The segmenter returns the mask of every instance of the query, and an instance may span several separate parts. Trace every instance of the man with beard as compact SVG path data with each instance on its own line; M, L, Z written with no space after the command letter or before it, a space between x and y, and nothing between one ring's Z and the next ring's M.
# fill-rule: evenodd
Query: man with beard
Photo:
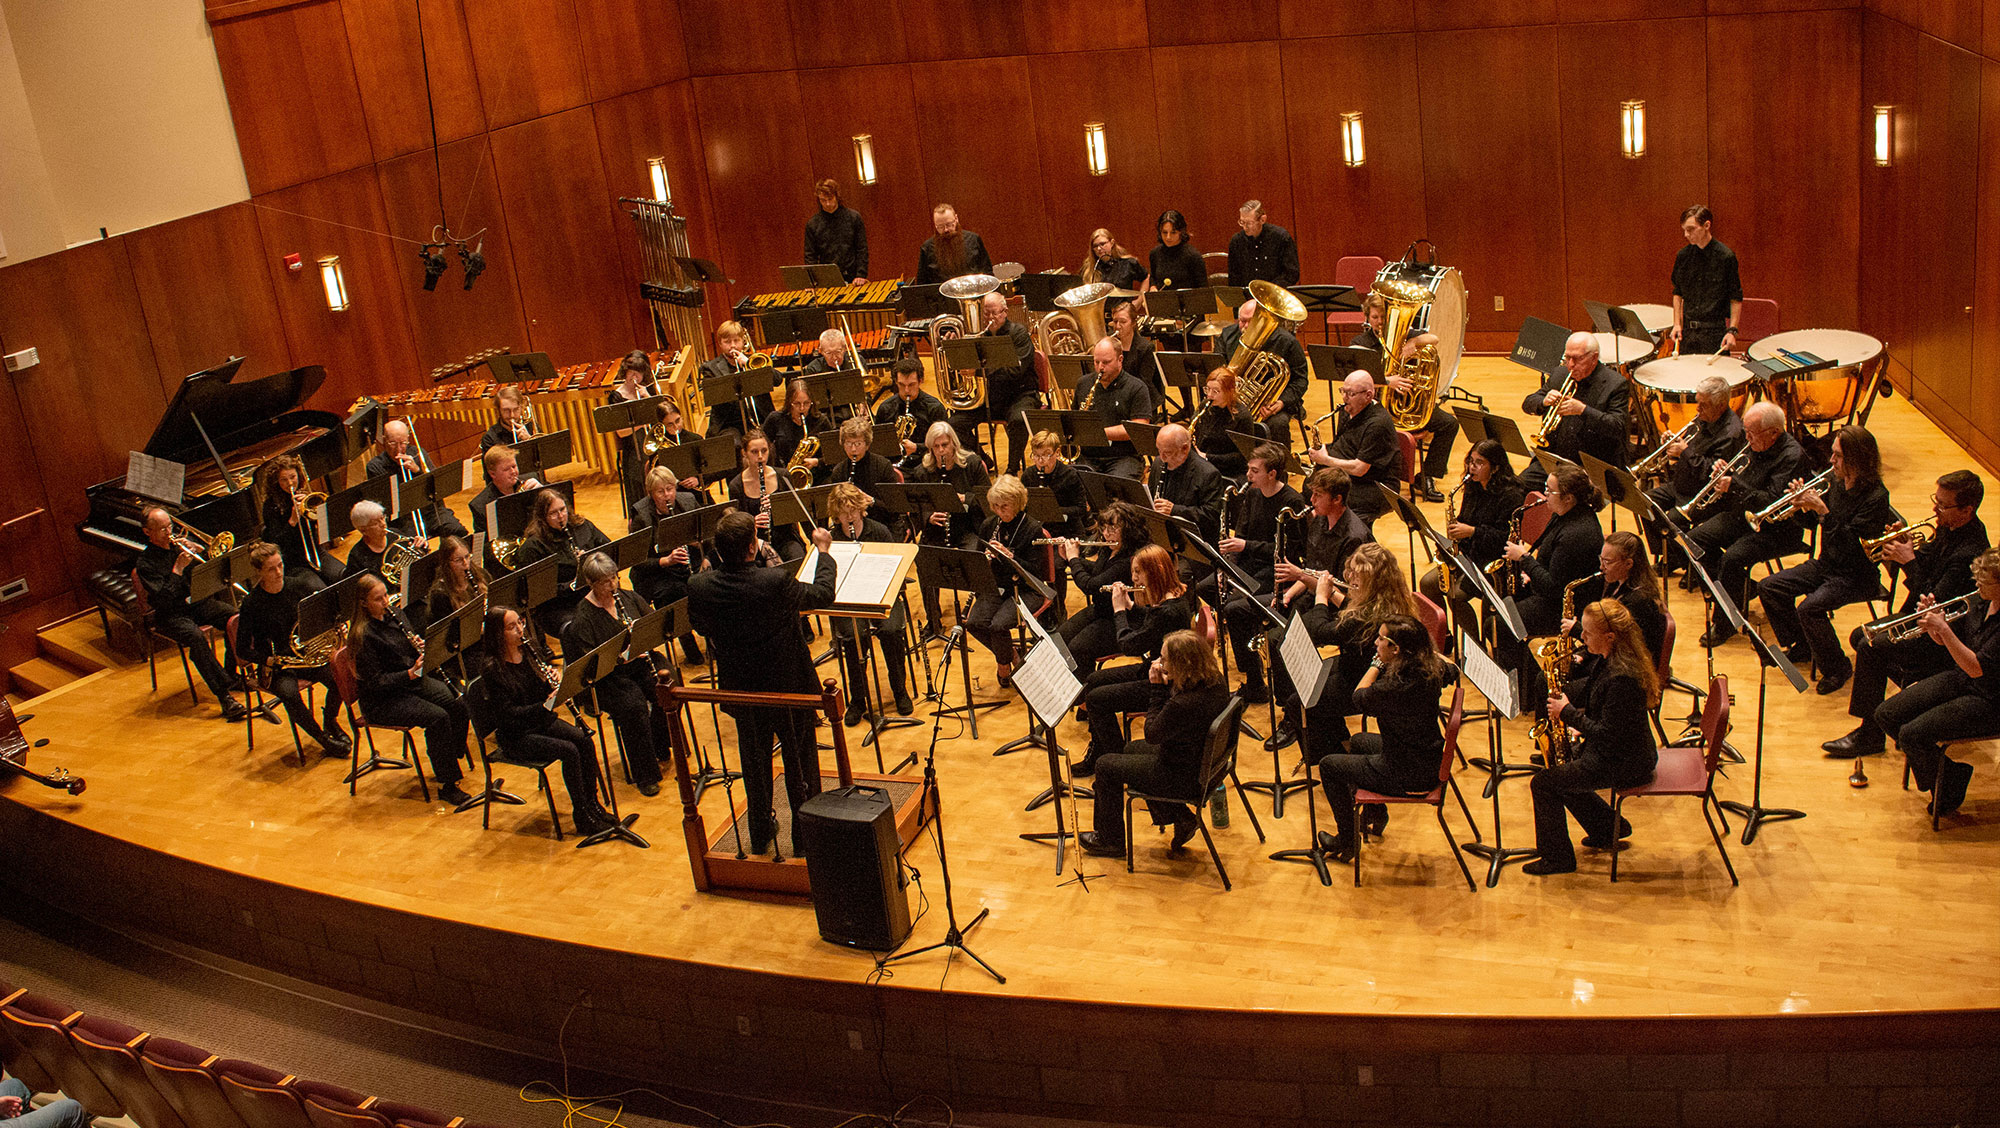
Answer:
M960 230L958 214L952 205L940 203L934 208L933 221L936 235L922 245L914 285L934 285L969 274L992 274L993 262L978 233Z

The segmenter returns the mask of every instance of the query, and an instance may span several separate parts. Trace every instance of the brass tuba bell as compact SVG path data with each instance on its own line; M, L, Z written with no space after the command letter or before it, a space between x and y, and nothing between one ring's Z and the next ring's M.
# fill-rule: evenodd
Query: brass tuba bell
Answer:
M1306 311L1301 300L1284 288L1263 280L1253 280L1248 288L1257 307L1250 324L1243 332L1227 365L1237 374L1239 402L1254 420L1261 418L1266 407L1278 398L1289 378L1289 371L1282 359L1263 350L1278 329L1294 330L1305 321Z
M1399 430L1413 431L1425 429L1437 403L1440 360L1436 347L1428 344L1419 349L1409 372L1402 372L1401 348L1416 319L1434 298L1429 288L1406 281L1376 280L1370 292L1385 300L1384 331L1381 337L1384 379L1402 374L1415 385L1409 393L1399 393L1392 389L1385 391L1384 402Z
M938 358L937 379L943 403L955 410L970 410L981 406L986 400L985 382L974 370L959 371L942 364L941 342L949 339L980 334L984 330L981 300L1001 286L1001 279L990 274L971 274L948 280L939 287L940 296L960 302L962 315L942 315L933 320L930 333L934 354Z

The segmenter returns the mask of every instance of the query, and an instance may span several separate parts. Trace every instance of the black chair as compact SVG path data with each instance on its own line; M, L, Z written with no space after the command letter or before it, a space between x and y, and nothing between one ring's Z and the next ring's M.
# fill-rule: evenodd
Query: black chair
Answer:
M158 683L155 640L164 640L173 644L180 656L192 703L198 704L199 698L195 685L188 651L185 645L158 632L155 627L155 616L135 567L130 573L134 604L138 613L141 643L146 652L152 689L157 693ZM212 638L213 628L204 625L201 629L204 640Z
M557 762L556 758L533 757L507 750L498 739L492 708L482 675L467 683L464 698L484 769L485 787L456 809L464 810L476 805L482 807L482 829L490 829L490 806L495 802L523 806L524 799L500 789L505 780L496 779L493 773L494 762L537 771L539 788L546 797L556 840L562 841L564 836L547 775L548 768Z
M1196 797L1154 795L1128 788L1125 799L1126 855L1128 873L1134 870L1133 807L1135 801L1175 804L1188 808L1195 817L1202 837L1227 892L1232 885L1214 844L1206 819L1209 796L1226 780L1231 783L1261 842L1265 840L1265 835L1237 777L1235 760L1240 730L1238 723L1246 704L1240 695L1232 695L1226 707L1211 725L1204 748Z
M1942 741L1939 751L1937 768L1934 772L1929 792L1932 798L1928 805L1931 827L1935 833L1941 830L1941 818L1936 805L1937 788L1943 765L1947 759L1950 748L1958 744L1968 744L2000 741L2000 729ZM1907 791L1910 787L1913 774L1906 756L1902 774L1902 788Z

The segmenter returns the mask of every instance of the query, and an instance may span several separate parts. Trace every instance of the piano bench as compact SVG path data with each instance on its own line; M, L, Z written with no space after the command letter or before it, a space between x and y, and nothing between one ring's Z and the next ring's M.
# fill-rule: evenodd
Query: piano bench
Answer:
M97 607L107 646L119 647L119 642L113 638L110 623L114 616L130 630L133 646L142 653L150 646L144 627L145 613L132 579L132 570L128 567L105 567L86 576L85 587Z

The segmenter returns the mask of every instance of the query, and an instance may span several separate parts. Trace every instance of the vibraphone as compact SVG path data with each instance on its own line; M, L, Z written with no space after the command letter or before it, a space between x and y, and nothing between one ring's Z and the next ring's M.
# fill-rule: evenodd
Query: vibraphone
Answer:
M568 429L571 433L574 459L586 463L594 473L615 478L617 463L616 440L610 435L596 431L592 418L593 409L604 405L621 363L622 357L562 367L552 380L517 383L534 418L538 435ZM483 430L497 418L493 396L498 384L489 377L373 396L391 417L413 416L448 419L471 424ZM671 371L676 355L656 350L647 354L657 371L663 361Z
M748 296L737 303L733 316L751 328L758 350L768 353L781 366L788 365L794 357L800 363L817 353L817 341L770 343L764 333L763 315L813 310L826 315L829 328L842 329L842 316L865 363L887 363L893 359L894 342L886 330L898 321L897 293L906 280L897 278L836 286L788 290Z

